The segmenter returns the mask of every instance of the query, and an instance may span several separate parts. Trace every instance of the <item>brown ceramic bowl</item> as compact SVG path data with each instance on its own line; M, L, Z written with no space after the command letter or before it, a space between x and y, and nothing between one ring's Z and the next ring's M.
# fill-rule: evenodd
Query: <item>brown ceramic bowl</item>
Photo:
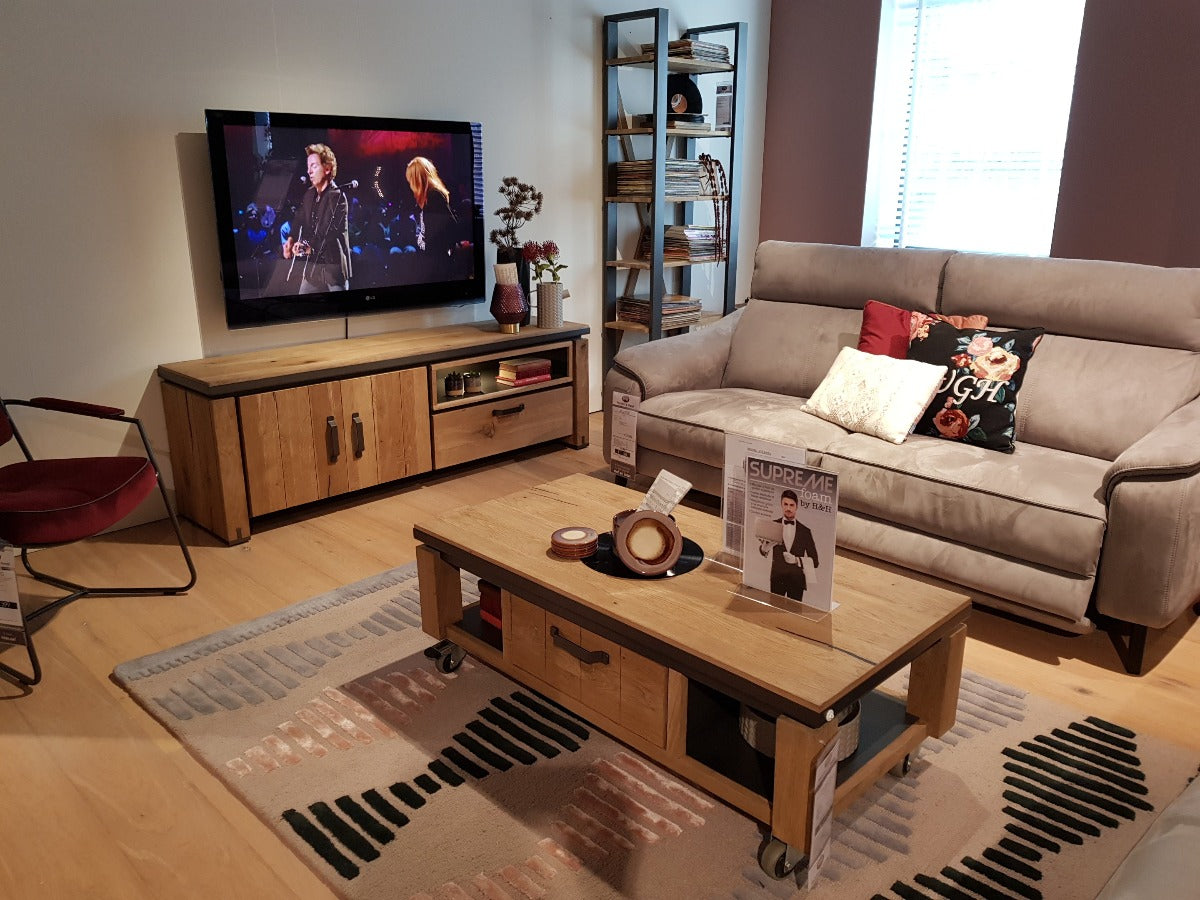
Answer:
M629 569L637 574L651 576L666 573L678 560L683 548L683 539L674 520L668 516L649 510L626 510L614 516L613 548L618 557Z

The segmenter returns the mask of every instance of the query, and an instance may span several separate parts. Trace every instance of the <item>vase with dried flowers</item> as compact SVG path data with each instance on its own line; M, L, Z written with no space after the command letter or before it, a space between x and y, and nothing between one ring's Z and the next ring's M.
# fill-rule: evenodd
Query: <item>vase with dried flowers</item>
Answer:
M543 194L532 185L512 176L502 178L499 193L505 198L505 204L493 212L501 220L501 227L491 230L488 240L497 246L497 263L515 263L518 268L518 280L528 297L531 287L530 269L522 254L522 249L516 232L543 210Z
M547 240L543 242L527 241L522 248L523 257L535 270L537 282L537 327L548 328L560 327L563 323L563 301L568 295L561 281L559 273L568 266L560 261L560 251L556 242ZM544 280L547 275L551 277L549 281Z

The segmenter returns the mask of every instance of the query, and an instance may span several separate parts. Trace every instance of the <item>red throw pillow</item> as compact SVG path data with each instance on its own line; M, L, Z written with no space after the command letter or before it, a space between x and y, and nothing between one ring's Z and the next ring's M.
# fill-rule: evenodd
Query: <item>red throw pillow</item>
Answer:
M863 318L857 350L900 359L907 358L910 340L927 337L930 322L939 321L948 323L957 329L987 328L988 318L982 315L958 316L949 316L905 310L876 300L867 300L863 310Z
M863 310L863 319L857 349L864 352L901 359L906 358L911 334L912 312L875 300L867 300Z

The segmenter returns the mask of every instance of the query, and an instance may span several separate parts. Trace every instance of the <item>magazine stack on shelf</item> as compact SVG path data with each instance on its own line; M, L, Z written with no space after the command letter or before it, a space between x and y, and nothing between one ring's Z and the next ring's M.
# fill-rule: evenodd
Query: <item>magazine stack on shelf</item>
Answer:
M700 321L702 310L701 302L695 298L683 295L664 295L662 303L662 326L664 330L681 328L696 324ZM648 326L650 322L650 300L643 298L623 297L618 298L617 307L618 320Z
M704 184L706 174L703 166L698 160L678 159L667 159L665 163L665 181L664 196L669 197L689 197L707 193ZM618 195L647 195L653 191L654 160L633 160L616 162L616 190Z
M685 225L666 226L664 237L664 259L682 261L692 263L722 261L725 257L724 246L717 228L713 226ZM649 228L643 230L637 249L637 259L650 259Z
M546 358L530 357L525 358L500 360L497 381L498 385L509 387L523 386L551 380L552 376L550 360Z
M730 62L729 50L727 46L710 42L684 39L667 42L667 53L669 57L725 64ZM655 44L651 43L642 43L641 49L644 54L652 54L655 50Z

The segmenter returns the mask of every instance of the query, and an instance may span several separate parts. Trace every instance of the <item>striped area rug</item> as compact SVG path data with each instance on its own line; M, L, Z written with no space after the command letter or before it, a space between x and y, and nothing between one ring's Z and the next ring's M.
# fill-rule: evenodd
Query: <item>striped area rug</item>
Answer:
M1196 771L1196 759L1186 751L968 673L964 678L956 727L942 739L927 741L907 777L887 776L836 820L831 855L811 891L801 875L778 883L763 876L756 863L760 826L610 739L556 704L469 659L455 674L438 674L422 652L432 641L420 631L415 567L407 566L173 649L122 664L113 677L271 827L342 897L425 900L569 898L717 898L880 897L1093 898L1137 839ZM475 585L464 576L464 596L477 597Z

